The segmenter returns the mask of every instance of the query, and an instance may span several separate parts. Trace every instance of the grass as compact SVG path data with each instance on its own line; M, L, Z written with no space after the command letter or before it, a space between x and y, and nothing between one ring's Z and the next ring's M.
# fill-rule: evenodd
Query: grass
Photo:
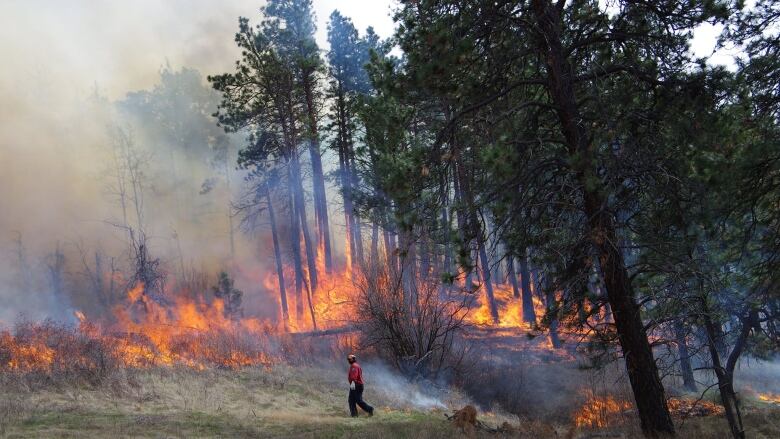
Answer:
M10 438L48 437L55 438L141 437L234 438L278 437L415 437L421 431L441 431L445 438L454 433L440 412L431 412L398 406L384 399L381 394L369 388L364 397L378 407L376 417L349 418L346 403L347 388L340 374L323 369L280 367L273 370L255 369L236 371L213 370L198 372L182 369L162 369L135 371L123 387L103 386L96 388L64 385L27 390L22 386L4 386L0 396L5 402L0 403L0 436Z
M348 416L346 404L347 389L340 369L333 367L320 368L279 366L273 369L217 370L196 371L172 368L131 371L122 371L122 376L105 385L94 387L69 383L63 383L29 389L21 380L14 382L7 379L0 388L0 437L7 438L279 438L418 438L495 437L483 431L469 437L444 418L442 409L423 409L405 403L396 396L407 392L406 388L385 392L377 385L367 387L365 398L378 409L373 419L364 416L354 419ZM589 432L575 431L568 425L554 425L537 420L520 420L495 411L477 416L489 425L496 426L508 420L518 430L507 436L525 438L569 438L586 437ZM748 436L754 438L780 438L780 409L755 403L745 414ZM728 437L725 420L718 417L689 419L679 427L680 437L702 439ZM623 438L636 437L638 431L635 425L626 425L613 432ZM447 401L453 409L466 402L455 395Z

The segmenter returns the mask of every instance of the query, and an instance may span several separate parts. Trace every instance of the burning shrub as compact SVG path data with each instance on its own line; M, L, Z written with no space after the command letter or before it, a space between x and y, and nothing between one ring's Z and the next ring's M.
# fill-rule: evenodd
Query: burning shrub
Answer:
M92 385L98 385L105 381L122 363L114 347L109 340L91 337L87 332L47 320L40 323L34 323L23 321L16 324L13 330L0 332L0 370L13 375L24 376L29 384L39 380L60 382L65 380L85 383Z
M355 302L354 322L362 331L361 345L375 347L383 356L406 375L433 379L446 369L457 369L462 360L463 349L458 342L468 310L466 303L446 300L440 297L438 285L427 279L403 280L402 274L387 268L371 267L363 272L357 283L358 294Z

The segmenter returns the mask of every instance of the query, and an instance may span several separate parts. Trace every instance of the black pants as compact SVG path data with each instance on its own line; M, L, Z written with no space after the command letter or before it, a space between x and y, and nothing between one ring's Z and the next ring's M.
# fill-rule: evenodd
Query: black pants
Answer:
M364 389L364 384L355 384L355 390L350 389L348 402L351 416L358 416L357 406L358 406L367 413L372 414L374 409L364 401L363 402L362 396Z

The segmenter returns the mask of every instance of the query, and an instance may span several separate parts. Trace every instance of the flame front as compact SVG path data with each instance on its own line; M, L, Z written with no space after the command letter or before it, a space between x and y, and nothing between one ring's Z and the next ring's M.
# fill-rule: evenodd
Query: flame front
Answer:
M574 422L577 427L604 428L609 425L625 411L631 409L632 405L626 401L619 400L610 395L602 396L595 396L592 392L588 392L586 402L575 414L574 418Z
M145 295L142 285L137 285L128 292L126 305L114 310L113 322L104 324L90 322L83 313L76 311L79 326L74 330L48 322L18 325L14 334L8 331L0 332L0 365L7 369L21 371L49 371L77 362L87 367L99 367L96 363L110 361L125 367L143 367L180 364L199 369L211 366L234 368L253 365L269 365L275 360L268 352L268 336L274 329L272 325L252 318L232 319L225 315L223 301L217 300L210 304L200 303L182 298L174 298L174 303L162 305Z
M70 345L95 343L104 350L101 354L110 360L129 367L142 367L180 364L199 369L211 366L234 368L255 365L267 365L280 360L269 347L272 338L286 332L298 333L319 329L348 328L350 323L355 321L355 300L360 292L353 281L365 262L351 254L352 245L347 241L345 255L341 265L329 272L326 268L323 245L317 245L316 266L319 281L316 290L306 291L312 286L306 281L301 291L294 289L295 270L289 265L282 270L287 283L286 296L289 313L286 322L282 312L279 280L276 273L270 271L259 277L279 309L279 318L272 322L228 313L222 299L196 300L185 294L169 294L153 298L145 292L143 284L137 284L128 290L124 301L113 308L110 316L94 321L77 310L75 315L79 323L76 329L69 329ZM23 331L0 331L0 368L19 370L49 370L82 354L73 351L63 352L63 337L52 333L57 332L51 324L26 324ZM466 316L466 322L479 327L526 331L534 330L535 323L523 322L522 299L514 296L511 285L503 283L493 287L500 323L493 323L483 286L474 293L477 299ZM533 304L536 315L541 316L545 311L544 302L534 293ZM552 352L552 346L549 342L538 347ZM461 285L450 293L454 296L461 293ZM94 360L80 358L86 364Z

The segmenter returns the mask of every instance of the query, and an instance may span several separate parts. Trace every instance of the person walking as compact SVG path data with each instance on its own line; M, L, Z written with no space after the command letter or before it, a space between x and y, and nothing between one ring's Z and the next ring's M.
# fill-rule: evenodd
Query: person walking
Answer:
M362 397L364 389L364 383L362 375L362 369L356 360L356 357L353 353L347 356L347 360L350 365L348 373L348 379L350 386L349 397L348 401L351 417L358 417L357 405L370 416L373 416L374 408L365 402Z

